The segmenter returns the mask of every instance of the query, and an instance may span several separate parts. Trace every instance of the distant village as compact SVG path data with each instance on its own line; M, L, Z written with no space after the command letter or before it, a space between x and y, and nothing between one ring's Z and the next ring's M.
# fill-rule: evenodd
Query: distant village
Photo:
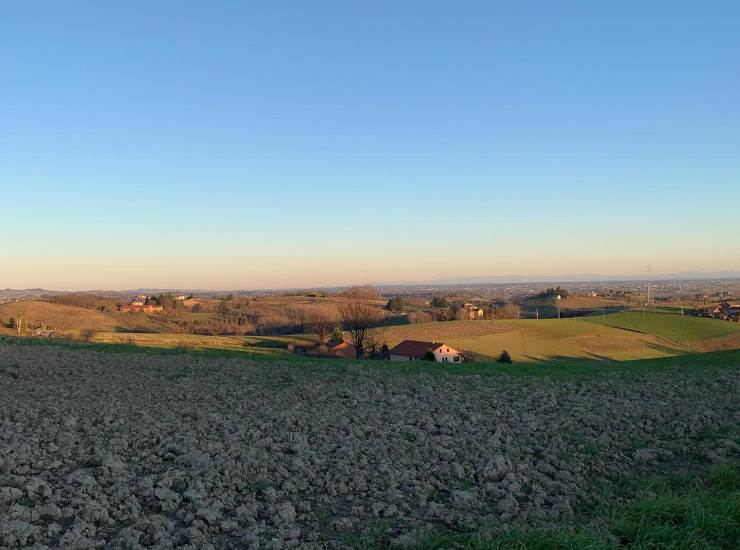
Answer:
M149 315L159 314L164 312L164 306L161 302L160 298L154 296L140 295L133 298L128 304L118 304L118 311L122 313L137 313ZM184 302L185 300L192 299L192 295L187 295L181 294L173 297L174 300L178 302Z
M721 304L703 311L703 316L734 322L740 322L740 303L736 303L722 302Z

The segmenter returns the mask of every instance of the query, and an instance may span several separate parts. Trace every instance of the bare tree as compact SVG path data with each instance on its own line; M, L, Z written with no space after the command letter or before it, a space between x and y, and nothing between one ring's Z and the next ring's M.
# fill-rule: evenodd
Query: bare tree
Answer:
M318 341L320 343L325 343L328 339L330 330L335 322L325 309L316 307L309 309L307 309L304 322L304 326L306 331L317 335Z
M345 300L338 307L339 315L345 330L349 333L351 343L356 347L356 356L359 360L363 355L365 346L372 339L372 334L380 318L379 308L371 302L379 297L377 291L371 286L354 286L347 289L344 295Z

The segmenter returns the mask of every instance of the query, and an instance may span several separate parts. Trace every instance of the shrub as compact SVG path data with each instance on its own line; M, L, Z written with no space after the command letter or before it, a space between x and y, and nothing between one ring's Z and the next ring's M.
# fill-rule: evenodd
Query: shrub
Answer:
M414 324L430 322L433 320L432 316L429 312L423 311L418 311L410 314L408 317L410 323Z
M330 341L332 343L340 343L344 340L344 336L343 333L339 327L335 327L332 332L331 334Z
M80 337L83 341L87 342L91 341L94 337L96 333L95 329L89 328L85 328L80 330Z
M497 360L498 363L503 363L510 364L512 363L512 359L509 353L505 350L503 350L501 354Z
M390 358L390 349L387 343L383 343L381 347L381 358L385 360L389 360Z

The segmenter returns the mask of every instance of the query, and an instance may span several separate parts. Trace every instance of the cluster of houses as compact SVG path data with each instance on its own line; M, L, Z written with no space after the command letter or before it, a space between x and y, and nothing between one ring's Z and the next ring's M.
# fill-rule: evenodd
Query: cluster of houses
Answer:
M485 313L483 308L475 304L471 303L464 303L463 306L467 314L467 319L470 320L482 319Z
M426 341L404 340L389 350L389 357L391 361L416 361L423 360L441 362L461 363L466 360L464 354L444 343L438 343ZM356 347L351 343L345 341L330 347L329 351L332 356L345 359L356 359Z
M118 311L124 313L141 313L151 315L162 313L164 309L156 297L149 297L145 295L139 295L133 299L127 304L118 305Z
M736 322L740 322L740 304L732 304L727 302L723 302L711 310L710 314L713 318Z
M142 313L148 315L158 314L163 312L164 308L157 297L144 295L139 295L134 298L127 304L118 304L118 311L124 313ZM193 298L193 295L180 294L173 297L176 302L183 302Z

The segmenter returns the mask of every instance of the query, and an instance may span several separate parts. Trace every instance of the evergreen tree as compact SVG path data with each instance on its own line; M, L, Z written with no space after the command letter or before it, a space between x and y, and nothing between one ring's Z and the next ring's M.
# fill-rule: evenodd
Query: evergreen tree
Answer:
M443 296L434 296L431 301L432 308L433 307L443 308L447 308L449 307L449 303L445 297Z
M387 309L391 311L398 312L403 311L404 303L401 297L396 296L387 301Z

